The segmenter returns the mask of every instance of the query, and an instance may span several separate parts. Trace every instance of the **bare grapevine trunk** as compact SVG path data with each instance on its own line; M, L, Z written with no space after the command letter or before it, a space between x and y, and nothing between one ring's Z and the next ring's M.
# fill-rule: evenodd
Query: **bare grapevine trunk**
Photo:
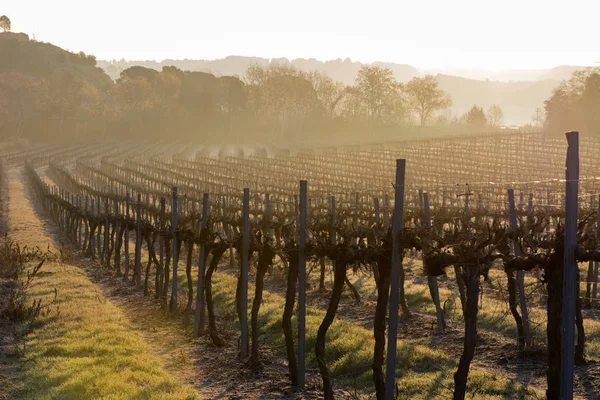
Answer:
M564 250L559 253L557 248L557 252L545 270L545 274L547 282L548 297L547 308L547 319L548 366L547 375L547 399L553 400L560 398L561 367L562 315L563 268L563 259Z
M588 309L591 304L592 290L592 284L594 277L594 261L589 261L586 285L585 299L584 304L587 304L586 305Z
M256 274L255 295L252 306L251 325L252 346L251 349L251 363L255 365L260 361L258 359L259 339L258 316L262 299L264 284L264 277L269 268L272 264L275 253L269 243L265 243L258 256L258 262Z
M349 280L347 276L346 275L345 282L346 286L350 289L356 302L359 303L361 302L361 297L359 293L352 283Z
M465 334L463 353L460 359L458 368L454 376L455 385L454 396L454 400L461 400L465 398L468 374L470 368L470 364L473 358L476 344L477 334L477 329L476 325L477 321L479 289L479 265L472 264L470 265L465 265L466 295Z
M215 270L216 270L221 259L228 247L222 244L219 246L214 248L212 252L212 258L208 268L205 274L205 292L206 304L209 322L209 335L214 345L221 348L225 343L219 336L217 331L213 300L212 295L212 277Z
M327 331L333 322L335 317L345 282L346 272L346 261L339 259L334 261L334 281L332 293L326 314L318 330L316 342L315 352L321 376L323 381L324 399L329 400L333 399L333 382L330 376L330 372L325 362L325 342Z
M319 288L319 292L321 292L321 293L325 291L325 282L326 266L324 258L320 258L320 271Z
M187 298L186 313L191 313L191 311L193 300L193 287L192 270L191 272L192 266L193 244L193 240L189 240L188 242L186 266L186 278L188 289Z
M374 349L374 354L372 367L373 371L373 379L376 391L377 400L385 400L385 375L383 371L385 344L386 318L390 292L391 274L391 247L384 242L383 247L386 251L377 264L378 274L379 280L377 284L377 299L373 329L375 342Z
M146 297L149 293L149 289L148 285L151 266L153 261L156 261L155 253L154 249L154 245L156 238L156 233L152 234L148 232L145 236L146 241L148 250L148 259L146 268L145 272L144 287L144 294Z
M515 320L517 328L518 334L518 340L519 350L523 351L525 347L525 340L523 326L523 322L521 317L517 309L517 288L515 276L514 271L508 270L506 273L508 281L509 304L511 312Z
M168 238L164 240L165 254L165 266L163 292L163 300L166 304L169 288L170 271L171 253L171 242Z
M466 292L465 285L463 277L463 270L462 266L458 265L455 265L454 268L457 284L459 291L460 298L462 311L463 313L463 319L466 314Z
M412 317L409 309L405 295L405 272L402 263L400 264L399 297L399 301L401 306L403 317L408 318Z

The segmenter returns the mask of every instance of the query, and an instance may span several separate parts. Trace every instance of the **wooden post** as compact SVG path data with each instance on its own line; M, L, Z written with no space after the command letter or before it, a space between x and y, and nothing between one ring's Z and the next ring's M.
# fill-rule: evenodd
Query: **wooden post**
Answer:
M106 261L108 265L108 263L110 258L109 251L109 201L108 194L105 198L105 223L104 238L104 242L102 254L102 262Z
M95 241L94 237L90 237L90 243L89 243L92 259L95 259L96 257L95 245ZM90 206L91 208L90 217L90 221L93 217L94 211L94 200L92 197Z
M388 325L388 344L386 366L386 400L394 400L396 356L397 342L399 299L399 283L401 263L399 235L403 227L403 217L405 176L406 160L399 158L396 162L396 175L395 200L393 218L393 239L392 258L391 281L390 303Z
M231 267L235 266L235 260L233 250L233 243L230 242L229 249L229 262ZM231 230L231 226L228 224L224 223L224 227L228 240L232 241L231 240L232 236ZM224 196L222 200L223 208L223 215L225 218L227 211L227 206L226 197Z
M101 229L102 223L101 225L100 210L100 197L98 194L96 203L97 209L97 248L98 258L100 258L101 252Z
M427 274L428 283L431 291L433 301L436 308L437 326L437 334L444 334L444 328L443 311L441 307L439 295L439 289L438 285L437 276L431 276ZM423 196L425 223L426 227L431 227L431 223L430 206L428 194L426 191Z
M206 243L199 243L199 260L196 296L196 303L193 336L198 337L201 330L202 321L201 320L201 311L204 306L204 287L205 265L205 261ZM203 196L202 210L201 233L201 237L207 228L207 221L209 210L209 194L205 192Z
M243 205L242 256L241 281L241 316L240 320L241 326L241 354L242 358L246 358L248 355L248 346L249 342L248 337L248 326L247 322L248 316L248 278L249 262L248 258L249 246L249 188L244 188Z
M597 300L597 288L599 269L599 265L600 263L596 261L594 264L594 271L592 287L591 298L591 307L593 310L596 306ZM598 203L597 218L597 234L600 238L600 194Z
M177 286L178 282L177 275L178 271L177 258L177 224L178 210L177 205L178 201L177 196L177 187L172 187L172 194L173 201L172 210L172 269L173 273L172 280L172 292L171 296L172 306L171 312L174 313L177 311L177 293L178 289Z
M86 216L86 220L84 222L84 226L85 230L84 235L84 241L85 249L83 250L88 250L89 245L90 247L89 238L89 224L87 219L88 211L89 197L86 193L85 202L85 206L84 215Z
M136 237L135 260L135 272L134 270L135 277L135 281L138 288L142 287L141 286L141 249L142 245L141 234L141 194L139 193L137 194L136 231Z
M80 219L78 225L78 248L82 249L82 232L83 228L82 223L83 223L83 219ZM77 196L77 206L80 212L81 210L82 212L82 200L80 196Z
M574 337L576 290L576 268L578 268L575 256L577 244L578 203L579 157L579 141L578 132L566 132L568 145L566 161L566 206L564 254L563 289L561 363L561 400L571 400L573 396L574 362Z
M165 219L165 215L166 201L164 197L160 199L160 222L159 245L159 258L160 270L159 283L160 281L159 289L160 293L159 296L164 296L166 300L166 294L162 293L165 289L163 284L164 280L165 267L164 256L164 241Z
M120 233L119 212L119 208L118 193L115 196L115 230L116 234L115 243L115 267L117 274L121 275L120 260L120 251L119 249L121 240Z
M124 247L125 257L125 265L124 280L128 280L129 272L129 218L130 200L130 196L128 190L126 193L125 223L124 243L125 249Z
M307 236L306 230L307 220L307 180L300 180L300 210L299 233L298 252L299 256L298 273L298 286L299 290L298 299L298 384L299 388L303 388L305 384L305 351L306 329L306 261L305 247Z
M526 347L531 347L531 341L532 341L529 321L528 314L528 310L525 296L524 279L524 271L520 270L517 273L517 282L519 293L519 304L521 309L524 339ZM518 228L517 224L514 191L513 189L508 189L509 208L510 216L510 224L513 232L516 232ZM514 255L517 257L521 257L521 249L516 234L513 238Z

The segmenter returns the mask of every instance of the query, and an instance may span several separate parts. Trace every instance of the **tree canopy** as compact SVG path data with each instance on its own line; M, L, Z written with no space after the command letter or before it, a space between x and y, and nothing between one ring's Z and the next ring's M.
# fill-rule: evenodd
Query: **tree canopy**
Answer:
M571 79L562 82L545 102L546 126L552 132L563 132L571 130L587 131L593 134L600 132L600 91L600 69L589 68L573 73Z
M11 30L11 21L6 15L2 15L1 17L0 15L0 30L1 28L3 32L10 32Z
M413 110L418 116L421 126L424 126L433 116L438 111L449 108L452 104L452 100L449 95L439 88L439 84L433 75L428 75L422 78L413 78L406 86L406 90L410 104Z

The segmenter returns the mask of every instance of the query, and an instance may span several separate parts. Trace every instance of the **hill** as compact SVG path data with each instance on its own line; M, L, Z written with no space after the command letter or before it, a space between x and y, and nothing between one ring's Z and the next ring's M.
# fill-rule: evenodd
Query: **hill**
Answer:
M96 60L94 56L87 55L82 52L78 53L72 53L49 43L33 41L25 33L7 33L0 33L0 72L17 72L41 79L50 79L55 78L64 73L78 80L90 82L101 91L105 91L114 84L110 77L105 73L103 69L96 66Z
M499 104L504 111L506 125L518 125L531 122L537 108L543 108L545 100L549 98L553 90L561 81L552 79L533 81L507 82L474 80L460 77L438 74L436 77L442 89L451 95L453 100L453 112L460 114L467 112L475 103L486 108L493 104Z
M309 59L302 58L289 60L285 58L274 58L270 60L266 58L237 56L229 56L223 59L209 60L192 60L186 59L182 60L166 59L161 61L147 60L134 60L130 61L122 60L107 61L99 60L97 65L104 69L113 80L117 79L122 71L133 66L140 66L160 70L165 66L174 66L183 70L209 72L221 76L244 76L248 67L253 65L266 66L270 64L280 64L289 65L304 71L318 71L326 74L338 81L348 85L353 84L357 73L364 64L350 59L340 59L325 61L319 61L313 58ZM393 71L396 79L403 83L419 75L419 70L409 65L392 63L377 62L372 65L389 68Z

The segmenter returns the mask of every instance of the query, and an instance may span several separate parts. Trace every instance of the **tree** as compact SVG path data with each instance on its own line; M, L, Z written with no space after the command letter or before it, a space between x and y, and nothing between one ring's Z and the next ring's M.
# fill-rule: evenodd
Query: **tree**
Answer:
M487 118L489 125L495 128L499 127L503 122L504 114L502 109L499 105L495 104L489 107L487 113Z
M317 96L323 107L327 116L332 117L337 116L337 110L345 94L344 88L343 84L334 80L328 76L316 71L312 71L307 74L307 79L312 85L317 94Z
M1 17L0 15L0 30L1 28L3 32L10 32L11 30L11 21L6 15L2 15Z
M386 117L394 116L402 107L402 100L400 92L402 85L394 79L393 72L388 68L382 68L374 66L363 66L358 72L355 82L356 92L366 107L367 120L370 122L376 121L381 122Z
M600 124L597 111L600 104L600 70L596 69L588 68L583 70L574 72L571 78L562 82L558 87L554 89L551 96L544 102L545 106L545 124L549 131L557 133L575 129L580 130L585 129L595 133L600 129Z
M581 103L582 111L584 114L584 118L588 131L598 134L600 131L600 113L597 111L600 110L600 73L593 73L586 78L585 88L581 97Z
M474 127L481 128L485 127L487 120L483 108L475 105L468 111L466 115L466 119L468 124Z
M424 126L429 119L433 116L435 112L449 108L452 104L452 100L449 95L439 88L436 78L432 75L427 75L422 78L416 77L409 81L405 89L408 96L411 107L417 114L420 120L420 125Z

